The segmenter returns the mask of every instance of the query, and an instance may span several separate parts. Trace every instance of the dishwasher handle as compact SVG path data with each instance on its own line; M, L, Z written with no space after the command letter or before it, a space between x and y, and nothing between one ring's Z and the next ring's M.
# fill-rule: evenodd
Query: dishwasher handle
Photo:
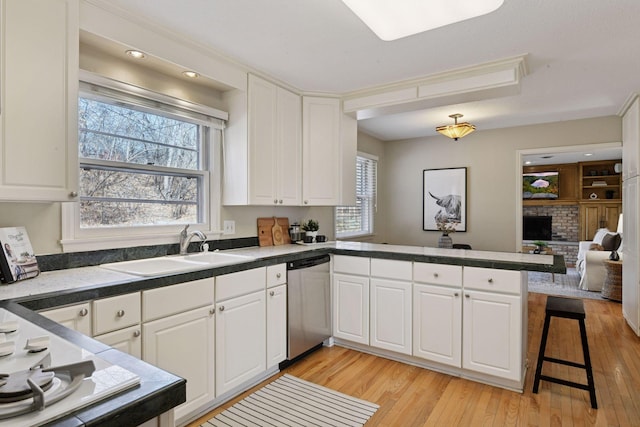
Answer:
M300 269L307 268L318 265L328 263L330 262L330 256L328 255L324 255L312 258L303 259L290 262L287 263L287 270L296 270Z

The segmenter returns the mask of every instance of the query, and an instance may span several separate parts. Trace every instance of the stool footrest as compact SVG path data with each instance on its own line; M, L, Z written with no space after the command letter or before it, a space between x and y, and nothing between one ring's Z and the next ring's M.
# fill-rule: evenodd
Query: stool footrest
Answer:
M550 382L581 389L590 391L590 387L587 385L574 382L557 378L551 377L545 375L541 375L539 380L544 380Z
M544 356L543 359L545 361L561 364L568 366L579 368L586 369L586 365L575 362L559 359Z

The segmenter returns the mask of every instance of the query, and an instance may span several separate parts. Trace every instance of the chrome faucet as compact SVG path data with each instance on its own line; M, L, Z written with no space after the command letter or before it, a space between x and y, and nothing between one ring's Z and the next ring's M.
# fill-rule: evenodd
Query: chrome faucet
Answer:
M193 237L196 236L204 243L206 241L207 237L205 234L198 230L195 230L189 233L187 232L189 225L187 224L181 232L180 235L180 254L183 255L188 253L188 247Z

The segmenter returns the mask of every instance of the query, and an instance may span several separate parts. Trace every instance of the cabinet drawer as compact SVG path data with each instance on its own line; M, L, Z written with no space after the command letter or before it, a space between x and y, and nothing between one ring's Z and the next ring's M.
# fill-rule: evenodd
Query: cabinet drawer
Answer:
M141 322L141 301L140 292L123 295L97 300L93 302L93 335L97 335L134 325Z
M211 305L214 303L214 286L215 280L212 278L208 278L150 290L142 292L143 321L148 321L191 310L200 307Z
M260 268L237 272L216 277L215 297L216 302L222 301L231 298L265 289L266 281L266 266Z
M433 284L445 286L459 287L462 286L462 266L425 263L419 263L415 262L413 266L413 278L414 282Z
M402 280L411 281L412 277L412 262L408 261L377 259L373 258L371 261L371 276L374 277L386 278Z
M370 259L365 257L359 257L338 255L333 256L333 273L343 273L356 275L369 276L370 272Z
M267 288L269 288L283 284L285 284L287 280L286 271L286 264L279 264L272 266L268 266L266 270L267 279Z
M487 291L516 294L520 294L521 290L521 272L517 271L472 267L464 267L463 272L463 283L465 289L473 289Z

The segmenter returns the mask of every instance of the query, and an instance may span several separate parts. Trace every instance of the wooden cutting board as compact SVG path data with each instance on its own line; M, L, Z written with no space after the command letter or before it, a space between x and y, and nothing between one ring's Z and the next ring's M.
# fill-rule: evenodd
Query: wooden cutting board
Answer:
M273 216L268 218L258 218L257 221L259 244L259 246L274 246L273 233L273 228L276 223ZM277 218L277 225L282 229L282 243L278 244L290 244L291 242L288 230L289 230L289 222L288 218Z

